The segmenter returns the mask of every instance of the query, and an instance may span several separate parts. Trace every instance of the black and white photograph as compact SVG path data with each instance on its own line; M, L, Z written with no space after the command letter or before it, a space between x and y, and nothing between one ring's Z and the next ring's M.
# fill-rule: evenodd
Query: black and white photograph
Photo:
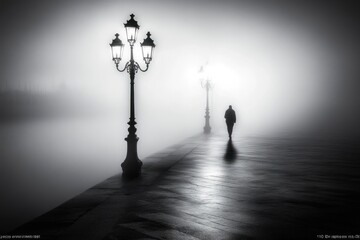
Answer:
M263 240L360 239L360 2L356 0L43 0L0 0L0 239L89 240Z

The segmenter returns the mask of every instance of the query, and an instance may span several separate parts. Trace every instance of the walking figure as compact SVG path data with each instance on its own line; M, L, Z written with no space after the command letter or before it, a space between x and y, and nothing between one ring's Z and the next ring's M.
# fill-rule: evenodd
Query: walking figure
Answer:
M232 133L234 124L236 121L236 115L234 110L233 110L231 105L229 105L229 107L226 111L224 116L226 120L227 128L230 140L232 137Z

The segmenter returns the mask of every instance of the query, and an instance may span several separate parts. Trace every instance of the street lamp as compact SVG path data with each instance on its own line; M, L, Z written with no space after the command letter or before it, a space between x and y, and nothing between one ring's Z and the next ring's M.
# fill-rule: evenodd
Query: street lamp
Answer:
M205 134L209 134L211 133L211 129L209 121L210 117L209 110L209 91L212 87L209 79L207 79L205 83L201 82L202 87L206 89L206 104L205 117L205 121L204 132Z
M138 157L137 150L137 144L138 138L136 134L135 110L134 97L134 83L135 75L139 70L143 72L147 71L150 63L152 59L153 48L155 47L154 41L150 37L151 35L149 31L147 34L147 38L144 39L143 43L140 44L142 48L143 58L147 67L143 70L138 63L134 60L133 55L133 48L137 38L137 34L139 29L139 26L137 22L134 18L134 14L129 15L131 17L124 25L126 30L127 40L130 46L130 59L125 65L123 69L119 68L119 64L122 58L122 56L124 45L120 39L118 33L115 34L116 38L110 44L112 52L112 57L118 71L123 73L126 69L130 76L130 120L128 123L130 127L128 129L128 135L125 139L127 142L127 155L125 160L121 165L124 177L134 177L139 176L141 172L142 162Z

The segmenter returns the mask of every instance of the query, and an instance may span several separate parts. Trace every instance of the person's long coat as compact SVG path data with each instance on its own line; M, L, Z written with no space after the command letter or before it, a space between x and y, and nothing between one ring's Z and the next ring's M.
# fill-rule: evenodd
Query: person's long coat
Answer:
M236 122L236 115L234 110L229 108L229 109L226 110L225 115L226 123L233 124Z

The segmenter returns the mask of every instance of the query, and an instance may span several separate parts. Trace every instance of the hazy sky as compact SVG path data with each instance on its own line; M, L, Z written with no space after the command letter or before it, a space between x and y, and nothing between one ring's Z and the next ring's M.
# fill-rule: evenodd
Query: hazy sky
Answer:
M149 71L136 75L136 93L138 117L161 125L162 121L173 122L186 116L193 116L194 122L180 122L186 127L196 129L203 123L205 93L200 86L198 69L207 62L207 75L215 85L211 97L212 121L215 126L223 123L223 112L230 103L237 110L246 129L275 129L298 126L306 123L335 98L335 93L344 80L344 72L351 67L350 63L357 54L353 47L358 37L356 26L358 8L354 1L318 1L311 3L294 1L106 1L1 1L1 82L13 86L35 85L47 89L56 88L61 82L72 88L92 96L92 100L111 105L121 105L122 115L127 115L128 97L128 75L117 73L111 60L109 44L117 31L125 42L124 23L133 12L140 25L139 40L135 48L135 58L142 64L139 42L144 38L147 31L151 31L153 39L157 45ZM128 59L130 49L126 46L123 59Z

